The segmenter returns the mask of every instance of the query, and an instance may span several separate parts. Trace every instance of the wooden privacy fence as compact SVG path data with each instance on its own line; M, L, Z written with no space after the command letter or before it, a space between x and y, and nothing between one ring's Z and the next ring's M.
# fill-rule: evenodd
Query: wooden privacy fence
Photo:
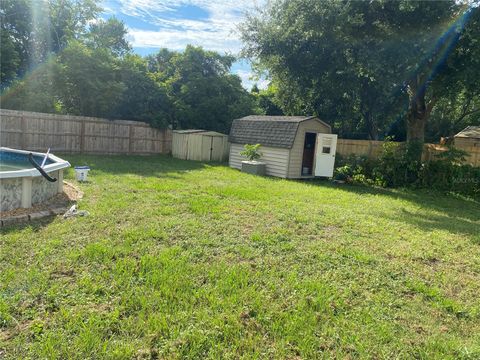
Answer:
M119 120L111 120L79 116L63 115L29 112L0 109L0 146L37 151L44 151L50 147L52 151L70 153L115 154L162 154L171 152L172 132L168 129L156 129L143 122Z
M374 159L380 155L383 143L382 141L362 140L338 139L336 153L345 156L353 155L364 156ZM434 144L425 144L422 159L425 161L429 161L434 159L436 154L442 153L447 150L447 147ZM458 146L456 147L467 152L469 155L466 160L466 162L474 166L480 166L480 148L471 146L472 147L466 147Z
M383 141L358 140L342 139L338 139L337 144L336 153L345 156L354 155L361 156L365 156L370 158L374 158L378 157L381 152Z

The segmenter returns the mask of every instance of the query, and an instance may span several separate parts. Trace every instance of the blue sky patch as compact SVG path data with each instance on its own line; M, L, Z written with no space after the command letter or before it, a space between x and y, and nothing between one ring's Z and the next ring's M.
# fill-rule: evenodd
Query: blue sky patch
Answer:
M122 13L118 13L113 16L122 21L130 28L135 28L144 30L148 30L155 31L159 30L159 26L149 22L145 21L140 18ZM109 14L104 17L108 18L112 16L113 15Z
M212 50L222 53L238 54L243 46L239 37L238 25L244 20L244 12L252 10L255 5L260 5L264 0L219 0L215 1L195 0L107 0L103 2L104 9L103 18L114 16L125 23L128 29L128 39L135 52L143 56L157 52L161 47L181 52L188 44L202 47L208 50ZM250 64L245 61L237 61L232 68L231 72L240 76L245 87L250 88L254 83L249 79L252 75ZM265 83L263 80L258 86L264 87Z
M162 15L168 16L172 18L181 19L191 20L195 20L200 21L209 19L209 12L205 9L198 6L188 4L186 5L182 5L176 8L169 12L164 12Z

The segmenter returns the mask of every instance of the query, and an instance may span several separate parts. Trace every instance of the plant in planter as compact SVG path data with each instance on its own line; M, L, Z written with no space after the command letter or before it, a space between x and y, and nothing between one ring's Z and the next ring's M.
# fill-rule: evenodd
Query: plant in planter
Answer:
M245 161L242 161L242 172L259 175L266 175L266 164L257 160L261 158L262 154L259 150L261 144L250 145L252 144L246 144L244 147L244 151L240 151L240 155L245 157L249 160Z
M262 154L263 153L260 153L259 149L261 145L259 144L252 145L248 144L247 143L244 147L245 150L240 152L240 156L241 155L245 157L250 161L255 161L261 158Z

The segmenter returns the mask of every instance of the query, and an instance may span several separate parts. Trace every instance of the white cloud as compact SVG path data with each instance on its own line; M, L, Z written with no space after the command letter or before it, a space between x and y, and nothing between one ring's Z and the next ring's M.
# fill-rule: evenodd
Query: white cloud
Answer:
M164 0L160 1L150 0L115 0L118 5L115 11L138 18L147 23L158 26L158 30L147 30L136 27L129 28L129 39L134 47L140 48L165 47L177 50L183 49L188 43L202 46L207 49L225 52L238 53L242 46L236 26L243 20L244 13L253 9L266 0L251 1L247 0L225 0L221 1L201 0ZM194 6L208 12L208 18L193 19L181 18L182 14L176 11L186 6Z
M162 47L174 50L182 50L189 44L200 46L210 50L214 50L220 52L227 52L225 51L236 53L240 50L241 44L236 39L228 38L224 38L219 42L218 34L192 30L182 31L171 30L155 31L136 29L129 29L129 39L134 47L144 48L149 48Z
M247 70L243 69L239 69L233 72L240 77L242 81L243 87L249 90L251 89L254 84L257 84L258 88L261 89L266 89L268 86L269 82L267 79L263 78L257 79L252 71Z

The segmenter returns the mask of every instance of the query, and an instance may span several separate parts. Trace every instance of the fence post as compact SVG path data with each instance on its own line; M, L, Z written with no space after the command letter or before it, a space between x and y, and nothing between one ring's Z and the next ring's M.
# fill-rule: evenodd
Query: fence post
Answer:
M159 141L160 145L160 149L159 149L161 154L163 154L165 151L166 132L166 131L164 128L161 133L161 139Z
M22 113L21 120L21 134L22 132L21 139L21 148L25 150L27 145L27 138L26 140L27 134L26 135L27 126L25 117Z
M129 125L129 140L128 153L131 154L132 154L133 150L133 140L134 142L133 135L133 125Z
M81 121L80 142L80 153L84 153L85 147L85 121L83 118Z

